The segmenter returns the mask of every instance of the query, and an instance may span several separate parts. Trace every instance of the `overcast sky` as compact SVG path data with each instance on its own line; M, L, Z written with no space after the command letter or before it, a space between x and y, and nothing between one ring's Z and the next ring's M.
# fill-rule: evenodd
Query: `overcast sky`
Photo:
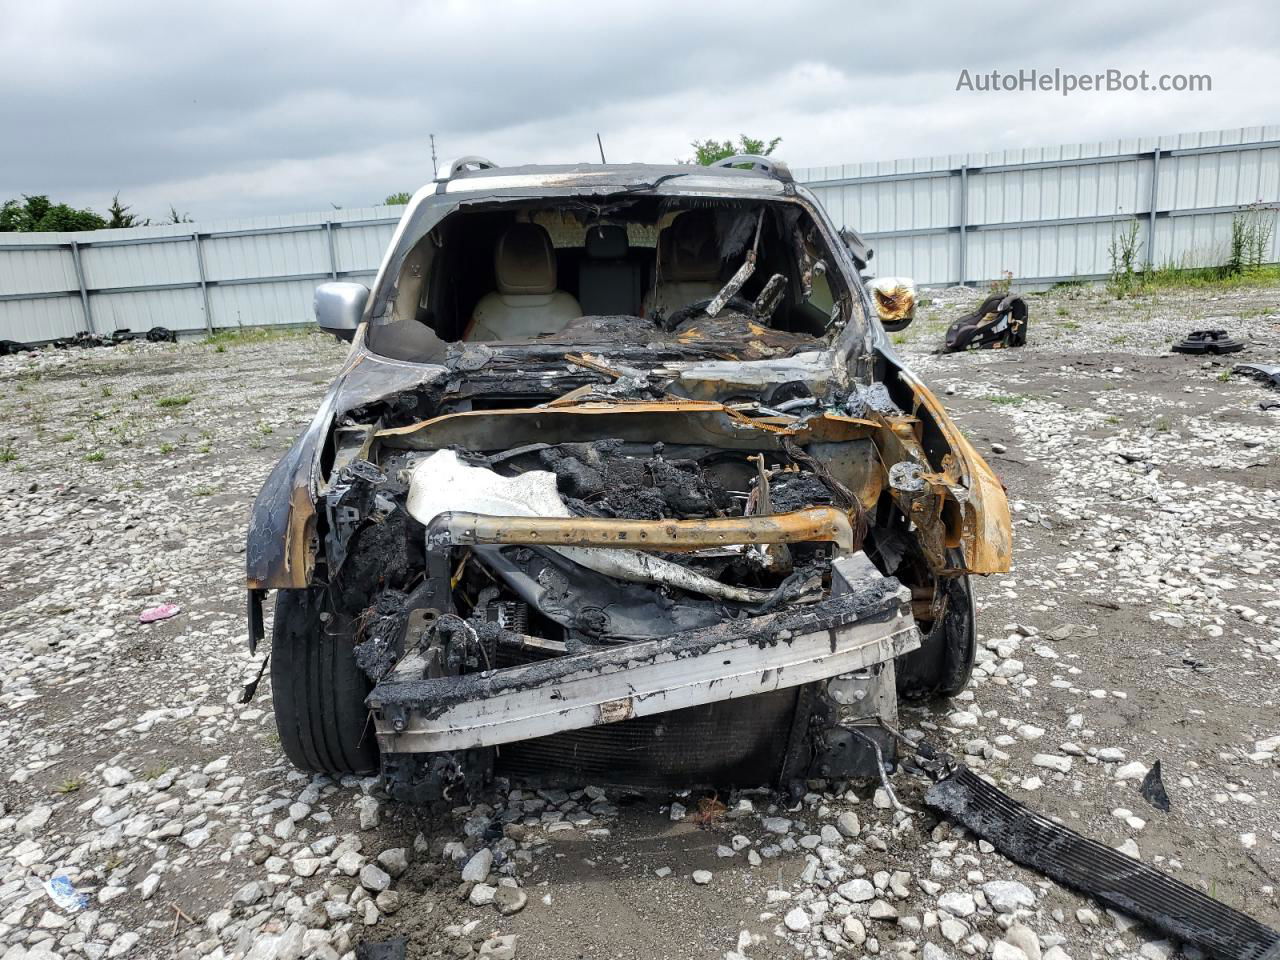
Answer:
M1067 3L729 3L644 1L627 3L421 3L397 0L176 3L172 0L0 0L0 199L33 192L103 211L115 191L138 212L158 218L172 204L200 219L369 205L398 190L412 190L431 178L429 133L434 133L441 158L478 152L502 163L595 160L595 131L601 131L609 160L665 162L690 156L691 139L747 134L784 138L778 154L797 167L1280 123L1280 16L1274 2L1073 0ZM1021 69L1211 74L1210 93L957 92L959 74Z

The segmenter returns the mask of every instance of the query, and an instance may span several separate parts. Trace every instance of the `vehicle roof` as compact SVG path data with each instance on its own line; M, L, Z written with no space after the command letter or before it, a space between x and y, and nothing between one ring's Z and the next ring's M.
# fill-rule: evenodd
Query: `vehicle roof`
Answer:
M690 164L614 164L581 163L573 164L524 165L460 170L447 179L428 183L414 195L413 204L450 194L500 193L511 190L571 193L576 188L595 195L646 185L660 184L658 192L689 192L714 194L719 191L734 195L776 196L785 192L786 183L779 177L761 170L701 166Z

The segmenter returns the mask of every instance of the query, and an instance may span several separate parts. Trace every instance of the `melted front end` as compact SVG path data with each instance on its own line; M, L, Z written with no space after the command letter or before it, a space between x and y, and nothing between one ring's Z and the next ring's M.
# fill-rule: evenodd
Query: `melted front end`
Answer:
M962 458L931 459L926 421L883 386L846 385L823 352L755 362L658 360L643 369L587 353L515 360L475 347L457 350L450 366L466 373L350 411L334 431L318 513L317 572L357 626L356 660L374 685L368 701L391 789L409 800L455 795L497 771L536 780L667 785L779 783L811 776L876 776L893 754L897 694L928 695L931 673L911 661L950 614L975 514Z

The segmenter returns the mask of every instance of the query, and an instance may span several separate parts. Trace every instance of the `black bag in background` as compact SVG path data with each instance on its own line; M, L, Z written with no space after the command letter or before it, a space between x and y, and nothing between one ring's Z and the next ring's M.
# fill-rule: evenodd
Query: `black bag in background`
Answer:
M951 353L971 349L994 349L1023 346L1026 342L1028 318L1028 308L1023 298L1010 294L996 294L985 299L975 311L960 318L950 325L946 333L943 353Z

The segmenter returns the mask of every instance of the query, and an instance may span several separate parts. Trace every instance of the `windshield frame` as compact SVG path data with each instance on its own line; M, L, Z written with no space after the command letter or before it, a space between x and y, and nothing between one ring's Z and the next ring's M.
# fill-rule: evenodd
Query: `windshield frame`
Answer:
M827 273L838 272L841 291L833 291L836 301L843 304L844 321L828 344L815 343L815 349L847 356L855 349L869 347L871 304L854 262L824 208L809 191L793 183L741 170L724 169L711 174L700 168L623 165L614 167L586 166L553 173L545 168L496 168L486 176L461 178L425 186L414 197L395 231L376 276L361 327L390 325L404 262L420 242L447 218L470 207L522 202L588 199L595 203L639 193L676 198L754 200L764 203L795 204L808 216L829 256L825 258ZM366 330L352 345L382 359L393 360L371 349ZM536 342L502 344L500 351L515 353ZM398 361L428 366L439 361L409 361Z

